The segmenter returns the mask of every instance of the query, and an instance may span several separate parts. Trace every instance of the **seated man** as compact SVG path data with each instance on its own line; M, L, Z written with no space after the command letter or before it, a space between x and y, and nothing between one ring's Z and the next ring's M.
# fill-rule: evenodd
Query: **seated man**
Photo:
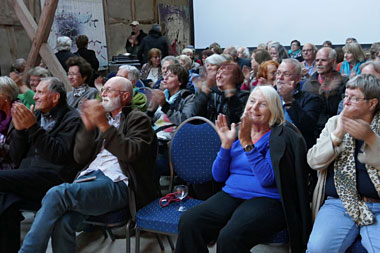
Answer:
M363 74L351 79L347 84L344 97L344 108L340 115L330 118L315 145L308 151L307 160L312 169L319 170L317 186L314 193L313 202L313 218L317 217L308 243L308 252L345 252L360 234L362 245L370 252L380 252L380 177L379 173L380 167L379 151L380 147L380 114L379 110L380 90L380 81L372 75Z
M275 85L276 84L278 92L282 99L285 114L285 118L299 128L306 142L308 149L314 145L316 139L314 136L314 129L316 125L320 111L320 100L317 95L303 91L301 91L299 83L301 79L301 63L294 59L284 59L277 69Z
M147 97L143 94L143 89L138 89L144 87L144 85L140 80L140 74L139 70L135 67L130 65L124 65L120 66L118 71L116 75L117 76L123 77L132 82L133 88L132 108L136 108L144 112L146 111L147 107Z
M97 89L93 87L88 87L88 82L92 75L92 69L90 64L82 57L76 56L77 57L72 57L67 60L66 64L68 67L68 77L71 87L72 85L73 90L67 93L67 102L71 107L78 108L82 99L93 99L97 97L98 93Z
M42 200L42 206L36 215L35 220L28 234L27 234L20 252L45 252L50 237L52 237L53 252L65 250L65 252L76 252L76 232L78 225L90 215L100 215L115 210L128 207L133 218L137 210L157 197L153 181L153 168L156 152L156 139L149 118L143 113L137 110L132 110L131 105L133 91L131 82L123 77L115 77L106 82L102 96L102 103L96 100L89 100L83 103L81 110L81 115L84 125L77 134L74 152L75 160L80 164L87 164L86 169L81 172L78 179L71 184L62 184L51 189Z
M39 205L43 196L53 186L66 182L72 182L77 172L77 168L73 155L75 135L80 126L80 117L77 111L68 106L66 100L66 91L63 83L56 78L43 78L37 87L34 98L36 102L35 108L37 112L34 115L33 110L27 109L23 104L15 102L12 107L12 122L15 129L11 132L10 140L9 155L17 170L0 170L0 252L17 252L20 246L20 223L21 217L18 205L31 202Z

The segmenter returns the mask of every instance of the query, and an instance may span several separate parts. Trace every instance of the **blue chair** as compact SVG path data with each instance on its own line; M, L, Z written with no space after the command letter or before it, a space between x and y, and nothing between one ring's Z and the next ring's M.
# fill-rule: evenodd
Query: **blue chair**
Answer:
M207 182L212 179L212 173L211 171L212 165L220 148L221 142L215 128L214 124L205 118L196 116L186 120L177 128L169 147L169 154L171 174L170 187L171 191L173 188L174 171L181 179L190 184L199 184ZM179 203L171 203L166 207L159 207L159 199L156 200L139 210L136 215L136 252L140 252L140 231L146 231L155 232L162 251L164 248L161 239L157 234L163 234L167 236L170 246L174 251L174 245L169 236L178 234L178 223L182 213L178 211ZM191 198L184 201L183 205L188 209L202 203L202 201Z

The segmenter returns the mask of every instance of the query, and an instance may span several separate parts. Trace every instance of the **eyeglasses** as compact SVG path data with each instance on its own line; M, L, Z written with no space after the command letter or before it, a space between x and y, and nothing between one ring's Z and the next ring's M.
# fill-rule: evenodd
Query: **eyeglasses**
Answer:
M365 100L369 100L366 98L359 98L355 96L350 96L346 94L342 94L342 99L347 100L353 103L360 103L358 102Z
M276 71L275 74L278 78L279 77L283 76L287 78L291 77L292 76L296 75L297 74L292 74L288 72L284 72Z
M315 50L312 49L303 49L302 52L311 52Z
M117 90L109 88L101 88L101 93L104 94L102 93L117 92L121 93L125 92L129 92L126 90Z

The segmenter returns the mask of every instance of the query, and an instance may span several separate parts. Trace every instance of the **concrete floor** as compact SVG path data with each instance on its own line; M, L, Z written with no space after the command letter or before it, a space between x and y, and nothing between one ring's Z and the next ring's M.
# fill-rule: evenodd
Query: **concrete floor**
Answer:
M97 229L91 232L82 232L77 234L78 253L109 253L116 252L114 253L126 252L126 239L118 239L113 242L109 237L105 239L101 230ZM162 252L155 237L153 234L145 232L141 234L140 245L140 252L146 253L151 252ZM250 251L254 253L285 253L289 252L287 246L281 245L278 246L274 245L258 245ZM24 238L33 221L34 215L33 213L24 212L23 213L26 218L21 225L21 237ZM164 242L165 250L164 252L172 252L166 238L162 236L162 241ZM131 252L135 252L135 238L134 235L131 239ZM216 252L216 245L212 245L214 246L209 248L209 252L212 253ZM115 231L118 234L122 233L123 228ZM52 251L50 243L47 252L51 253ZM174 244L176 239L177 238L172 237Z

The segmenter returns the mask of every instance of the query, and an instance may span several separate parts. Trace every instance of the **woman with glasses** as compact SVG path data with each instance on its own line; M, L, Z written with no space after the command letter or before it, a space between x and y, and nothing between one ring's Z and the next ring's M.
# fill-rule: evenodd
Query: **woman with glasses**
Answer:
M307 160L311 168L319 171L318 176L318 182L314 192L312 206L314 225L308 244L308 252L345 252L357 238L360 234L362 245L370 252L380 252L380 222L380 161L379 157L380 143L380 81L372 75L363 74L351 79L347 84L344 96L344 110L338 115L330 118L315 145L308 151Z

